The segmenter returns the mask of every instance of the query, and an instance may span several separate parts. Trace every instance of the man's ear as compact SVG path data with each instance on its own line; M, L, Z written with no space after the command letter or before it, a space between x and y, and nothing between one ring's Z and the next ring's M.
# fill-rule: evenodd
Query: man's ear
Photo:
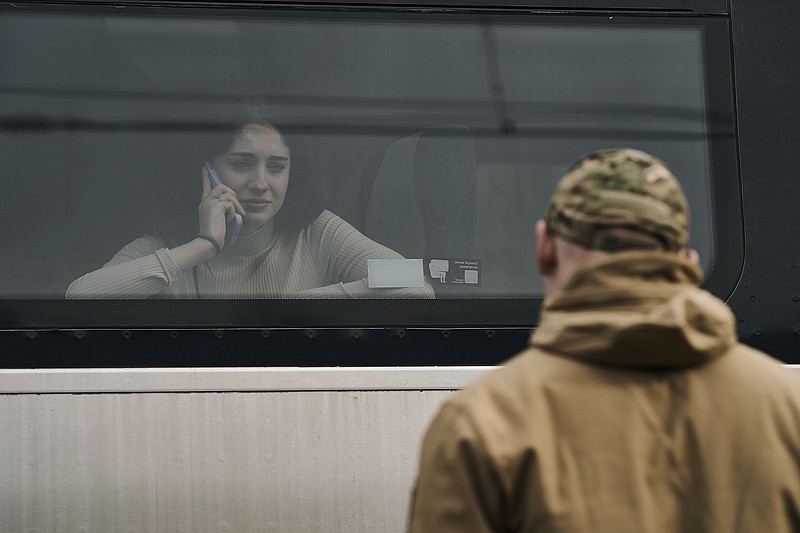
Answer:
M557 266L557 261L555 237L548 232L545 220L541 219L537 221L535 229L536 237L536 261L538 270L542 276L549 276L553 274Z

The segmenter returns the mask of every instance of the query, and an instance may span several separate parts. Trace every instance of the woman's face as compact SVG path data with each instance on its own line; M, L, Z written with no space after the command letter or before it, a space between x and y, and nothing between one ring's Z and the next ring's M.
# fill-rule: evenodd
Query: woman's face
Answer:
M246 124L241 129L239 134L233 141L228 150L214 158L213 163L223 183L234 190L246 213L243 217L242 233L252 233L273 219L283 204L288 185L290 169L290 153L281 134L275 129L267 125L257 124Z

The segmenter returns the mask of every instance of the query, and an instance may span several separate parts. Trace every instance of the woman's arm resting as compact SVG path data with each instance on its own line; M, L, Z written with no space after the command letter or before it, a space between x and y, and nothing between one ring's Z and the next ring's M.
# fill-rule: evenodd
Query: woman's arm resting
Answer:
M415 287L391 289L369 289L367 280L368 272L367 263L369 259L404 259L399 253L368 238L338 216L326 211L314 222L311 228L312 241L318 242L317 259L325 262L327 279L334 284L301 292L302 296L312 297L369 298L435 298L435 293L426 278L422 287Z
M198 238L170 250L165 249L162 243L151 237L145 236L134 241L124 247L103 267L78 278L70 284L66 294L66 298L145 298L159 293L180 277L182 273L216 255L216 250L212 243Z

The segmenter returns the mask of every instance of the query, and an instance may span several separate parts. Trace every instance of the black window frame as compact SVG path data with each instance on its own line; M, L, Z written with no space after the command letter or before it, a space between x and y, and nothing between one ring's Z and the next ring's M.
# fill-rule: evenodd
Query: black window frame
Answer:
M541 298L402 300L397 299L323 300L280 299L276 300L0 300L0 343L8 348L0 357L0 367L177 366L326 366L458 364L494 364L523 345L531 328L536 326ZM723 299L728 299L736 287L744 262L744 248L729 19L723 2L667 2L613 2L510 2L490 5L476 0L469 2L422 2L398 4L392 2L342 3L335 1L298 3L212 2L66 2L55 6L37 2L21 2L28 10L49 13L115 12L120 6L130 13L171 13L216 14L222 9L245 13L255 10L342 18L354 13L402 18L423 13L432 19L481 16L502 22L518 16L569 18L570 22L594 22L611 12L621 25L656 18L676 24L700 24L706 31L707 104L711 154L712 195L717 256L703 287ZM0 4L0 10L10 10L10 4Z

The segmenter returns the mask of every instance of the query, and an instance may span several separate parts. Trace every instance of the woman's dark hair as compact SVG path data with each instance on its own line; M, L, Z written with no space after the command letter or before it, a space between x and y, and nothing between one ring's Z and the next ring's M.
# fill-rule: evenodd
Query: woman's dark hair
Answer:
M171 242L182 242L197 233L197 208L201 193L200 170L204 161L210 160L227 150L246 124L257 124L271 127L279 132L290 151L291 167L287 191L282 207L275 216L275 226L282 231L297 231L309 225L323 211L324 203L322 191L312 183L310 152L304 139L282 124L269 109L261 105L247 103L228 110L202 110L203 118L189 124L189 132L180 134L168 150L175 163L166 166L171 174L165 177L159 188L162 194L154 207L159 212L154 221L154 233L161 235Z

